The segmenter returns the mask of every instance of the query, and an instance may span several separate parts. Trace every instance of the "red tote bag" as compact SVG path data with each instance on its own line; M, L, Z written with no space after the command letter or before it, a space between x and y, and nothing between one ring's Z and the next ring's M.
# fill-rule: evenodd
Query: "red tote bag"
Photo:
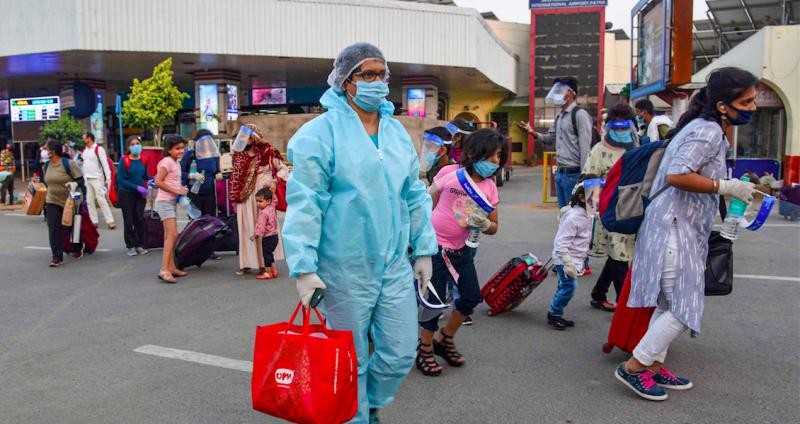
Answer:
M358 372L356 352L351 331L336 331L326 328L325 324L310 324L312 310L302 307L303 324L295 326L294 321L301 307L299 303L289 321L257 327L256 333L251 386L253 409L294 423L323 424L339 424L354 418L358 408ZM322 323L322 316L315 310L318 317Z

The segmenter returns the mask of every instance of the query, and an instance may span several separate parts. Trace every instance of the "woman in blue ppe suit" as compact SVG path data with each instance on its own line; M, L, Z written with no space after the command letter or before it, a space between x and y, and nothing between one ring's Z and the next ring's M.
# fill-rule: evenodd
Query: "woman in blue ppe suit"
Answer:
M283 233L287 261L292 277L297 278L297 290L303 304L308 305L314 289L326 288L321 306L329 325L336 329L352 330L358 356L359 372L359 410L353 422L379 422L377 411L391 402L414 361L417 335L417 305L413 279L427 284L431 277L431 256L437 252L437 242L431 222L431 200L419 175L419 160L410 136L399 122L392 118L394 106L384 98L388 95L388 69L383 55L377 47L366 43L357 43L344 49L335 60L328 82L331 87L320 99L327 112L304 125L288 143L288 159L295 167L287 183L287 211ZM413 271L408 259L409 244L416 259ZM374 354L369 354L368 333L373 340Z

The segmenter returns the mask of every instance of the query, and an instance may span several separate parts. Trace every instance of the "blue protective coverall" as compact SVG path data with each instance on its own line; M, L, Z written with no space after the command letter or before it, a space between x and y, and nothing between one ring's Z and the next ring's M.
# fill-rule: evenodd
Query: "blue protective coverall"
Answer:
M327 286L321 308L331 328L352 330L358 356L359 372L359 411L353 422L367 422L368 409L384 407L391 402L414 361L418 328L414 279L407 252L410 243L416 257L437 254L437 242L431 220L432 202L419 175L419 160L411 139L401 123L391 117L395 107L386 100L379 108L378 148L374 145L355 111L350 107L341 91L330 88L320 99L327 112L307 123L293 136L288 145L288 159L295 167L287 183L287 211L283 232L284 247L291 276L316 272ZM368 331L374 342L374 354L369 356Z

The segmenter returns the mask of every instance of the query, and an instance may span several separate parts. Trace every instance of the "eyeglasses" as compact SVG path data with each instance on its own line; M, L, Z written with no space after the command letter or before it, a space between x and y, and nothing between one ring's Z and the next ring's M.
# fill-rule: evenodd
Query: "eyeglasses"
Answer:
M368 82L373 82L377 79L380 79L382 81L387 82L389 78L389 74L386 71L376 72L369 70L365 71L355 72L351 75L360 77L364 80Z

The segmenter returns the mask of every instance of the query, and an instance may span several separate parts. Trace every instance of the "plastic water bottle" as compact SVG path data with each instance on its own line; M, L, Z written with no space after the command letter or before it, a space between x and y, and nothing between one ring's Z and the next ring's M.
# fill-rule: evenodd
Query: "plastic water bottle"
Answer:
M192 188L189 190L193 193L196 194L200 192L200 187L204 184L199 180L194 180L194 183L192 183ZM197 172L197 162L193 161L192 162L192 163L189 167L189 175L196 174ZM205 176L205 173L203 173L203 176Z
M201 180L197 179L195 179L190 190L193 194L198 194L202 185L202 184ZM205 171L201 171L201 176L202 174L205 178Z
M466 246L473 248L477 248L479 245L480 233L481 235L480 229L476 227L470 227L470 232L465 242Z
M740 222L743 217L748 204L741 200L735 198L731 200L726 217L723 222L720 233L722 237L733 241L738 239L738 235ZM740 181L748 182L750 181L748 177L742 177Z

